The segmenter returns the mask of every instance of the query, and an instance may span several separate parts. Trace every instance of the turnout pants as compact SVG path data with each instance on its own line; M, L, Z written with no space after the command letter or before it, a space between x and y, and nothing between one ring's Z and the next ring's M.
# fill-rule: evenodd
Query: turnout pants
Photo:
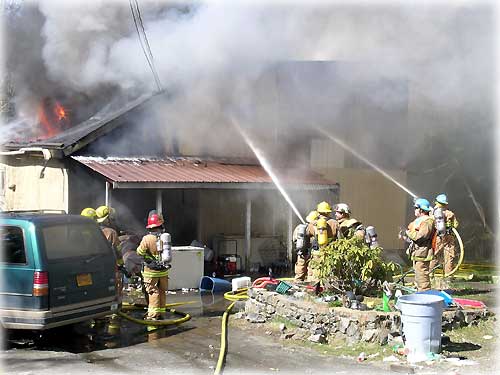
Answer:
M297 282L301 281L305 281L308 275L308 266L310 258L310 255L298 255L296 264L295 265L295 281Z
M448 234L442 237L437 237L436 242L436 249L434 259L431 263L431 269L439 264L443 264L443 269L445 274L450 274L457 264L459 255L456 249L455 244L455 239L453 235Z
M311 253L310 258L308 264L307 277L307 281L313 283L318 283L319 281L319 271L318 267L313 265L312 261L318 262L320 258L320 251L318 250L312 250Z
M430 274L429 275L431 261L425 261L415 260L413 265L415 272L415 281L418 291L425 291L431 289Z
M164 314L166 310L165 306L166 304L166 292L168 288L168 276L163 276L161 277L144 277L144 283L146 291L149 296L149 301L148 308L147 319L157 319L161 318Z

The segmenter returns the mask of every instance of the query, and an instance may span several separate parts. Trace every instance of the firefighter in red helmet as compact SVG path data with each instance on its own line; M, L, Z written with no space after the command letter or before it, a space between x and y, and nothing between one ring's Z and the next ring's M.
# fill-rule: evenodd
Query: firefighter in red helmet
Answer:
M143 267L142 274L146 291L149 297L147 320L158 320L164 317L166 310L166 292L168 288L168 269L170 268L171 254L171 237L169 233L165 232L163 216L155 211L149 212L146 228L150 231L142 239L137 250L137 254L143 257L145 261Z

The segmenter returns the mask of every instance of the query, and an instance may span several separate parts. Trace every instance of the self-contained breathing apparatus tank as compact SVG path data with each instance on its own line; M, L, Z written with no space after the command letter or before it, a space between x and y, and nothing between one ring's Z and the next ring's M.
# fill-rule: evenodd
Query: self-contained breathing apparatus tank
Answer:
M440 207L436 207L434 210L433 214L435 221L435 227L439 236L444 236L446 233L446 224L443 209Z
M322 217L317 220L316 225L316 232L317 242L319 246L322 246L328 243L327 220L323 217Z
M374 227L375 226L367 226L365 230L365 241L368 246L372 249L379 246L378 241L378 236Z
M306 232L307 230L307 225L305 224L299 224L297 228L297 233L296 246L297 254L300 255L304 253L308 250L310 246L309 242L309 238Z

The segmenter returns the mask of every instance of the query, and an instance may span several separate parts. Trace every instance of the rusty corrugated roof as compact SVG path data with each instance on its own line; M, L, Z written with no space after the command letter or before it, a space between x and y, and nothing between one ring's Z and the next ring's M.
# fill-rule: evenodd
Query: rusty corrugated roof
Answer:
M141 158L108 158L73 156L72 158L83 164L103 176L117 187L123 187L130 184L232 184L272 184L272 179L262 166L226 163L210 160L203 160L195 158L167 158L163 159ZM281 182L288 185L307 185L311 188L324 189L334 187L335 183L327 180L317 173L310 170L287 169L275 171Z

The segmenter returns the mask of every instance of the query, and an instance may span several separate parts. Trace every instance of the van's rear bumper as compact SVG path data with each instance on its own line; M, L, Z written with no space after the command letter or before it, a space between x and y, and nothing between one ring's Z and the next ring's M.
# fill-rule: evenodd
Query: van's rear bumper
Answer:
M0 318L3 327L9 329L43 330L65 325L71 324L86 320L111 314L117 312L119 305L118 301L115 296L87 302L63 306L52 309L40 311L41 310L28 310L0 309Z

